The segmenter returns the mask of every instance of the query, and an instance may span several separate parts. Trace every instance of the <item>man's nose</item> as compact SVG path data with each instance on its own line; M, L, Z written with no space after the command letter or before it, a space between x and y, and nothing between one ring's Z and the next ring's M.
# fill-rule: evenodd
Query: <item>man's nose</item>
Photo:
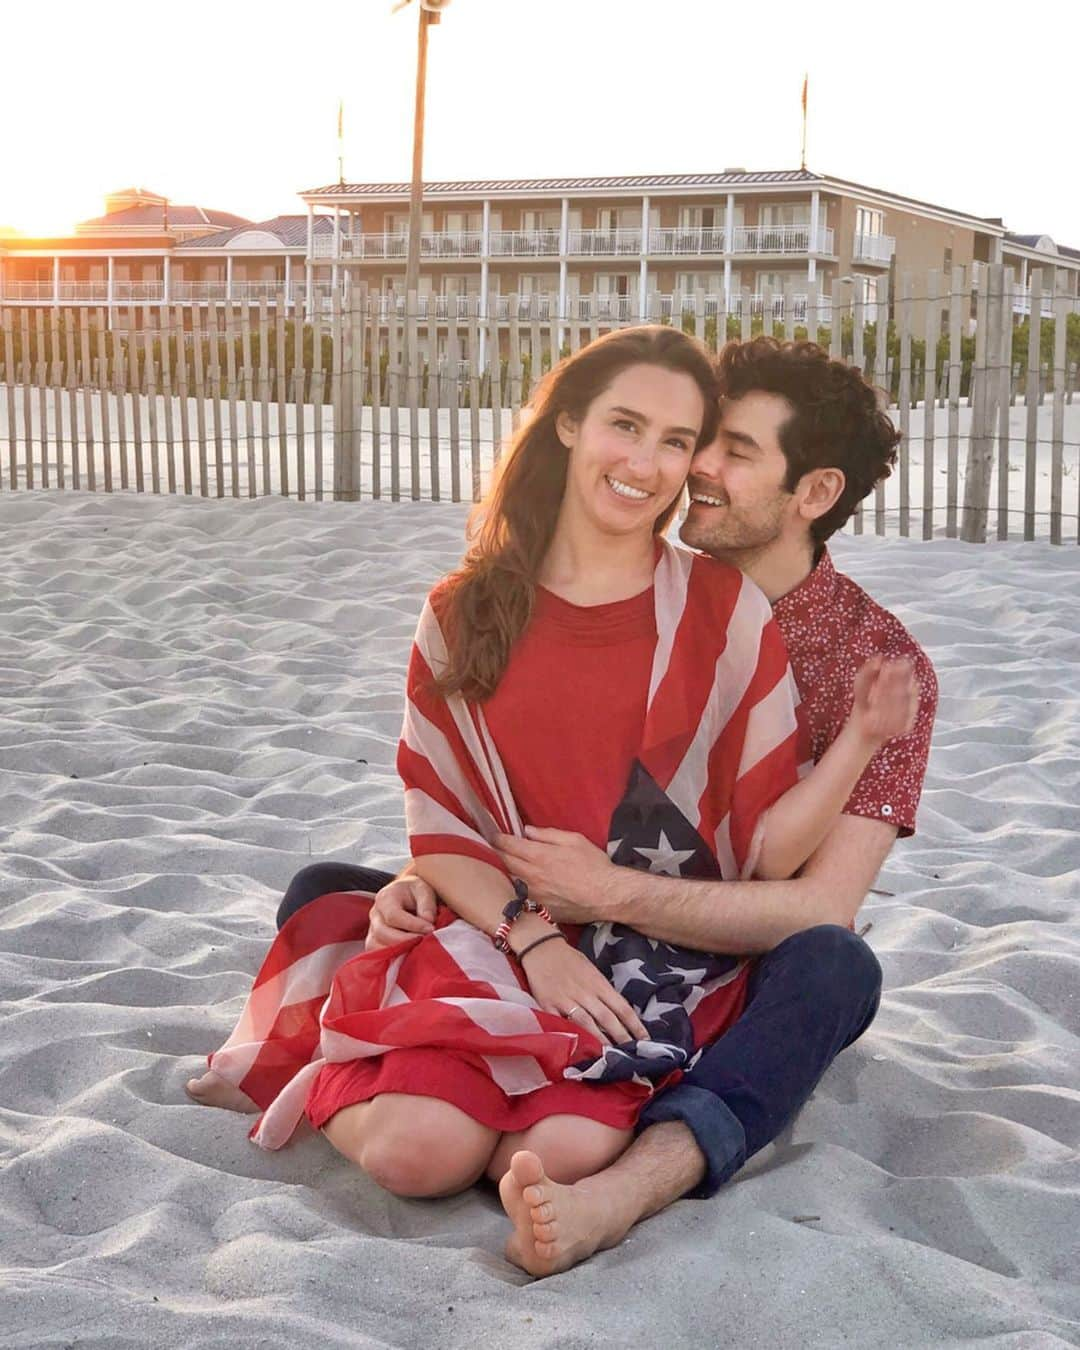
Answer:
M719 441L716 440L698 450L692 458L689 472L691 477L698 477L719 480L722 468L722 456Z

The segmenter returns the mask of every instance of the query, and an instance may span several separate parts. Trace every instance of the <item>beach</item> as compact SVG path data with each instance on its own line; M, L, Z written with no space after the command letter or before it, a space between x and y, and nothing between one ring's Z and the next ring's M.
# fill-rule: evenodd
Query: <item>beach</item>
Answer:
M858 918L885 971L883 1006L870 1031L836 1061L797 1120L712 1201L681 1201L575 1271L534 1282L502 1257L508 1225L493 1190L430 1202L392 1198L311 1133L273 1154L248 1142L249 1118L192 1104L182 1085L229 1033L274 930L274 913L289 877L309 861L335 859L394 869L406 856L401 791L394 767L409 643L427 588L460 557L467 506L426 503L251 501L20 490L0 497L0 1347L472 1347L773 1346L984 1346L1029 1350L1080 1344L1080 562L1076 546L840 536L834 560L902 619L935 662L942 694L917 836L898 843Z

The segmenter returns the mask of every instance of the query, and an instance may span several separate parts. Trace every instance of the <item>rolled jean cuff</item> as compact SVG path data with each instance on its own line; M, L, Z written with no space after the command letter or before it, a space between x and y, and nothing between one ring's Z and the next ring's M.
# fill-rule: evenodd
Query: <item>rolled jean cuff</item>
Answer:
M705 1177L696 1188L688 1192L686 1198L709 1198L741 1168L746 1160L746 1138L742 1124L721 1098L702 1088L686 1083L680 1083L650 1100L641 1111L636 1128L638 1134L653 1125L669 1121L680 1121L690 1129L706 1164Z

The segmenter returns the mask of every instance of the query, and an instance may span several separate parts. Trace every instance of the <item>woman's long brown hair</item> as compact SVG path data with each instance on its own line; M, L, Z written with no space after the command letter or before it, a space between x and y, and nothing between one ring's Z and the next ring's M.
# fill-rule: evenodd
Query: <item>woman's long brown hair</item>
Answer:
M705 401L705 416L697 445L711 442L717 426L717 382L712 362L703 346L676 329L655 325L613 331L556 365L539 385L531 405L531 416L517 434L492 492L470 520L470 547L459 568L447 579L439 619L447 640L449 663L436 677L436 688L444 695L458 691L469 701L482 701L493 694L506 668L512 648L531 619L539 570L552 540L565 489L569 453L557 435L556 420L561 412L580 422L592 402L627 368L642 363L689 375L698 384ZM656 534L665 529L677 509L678 497L653 525Z

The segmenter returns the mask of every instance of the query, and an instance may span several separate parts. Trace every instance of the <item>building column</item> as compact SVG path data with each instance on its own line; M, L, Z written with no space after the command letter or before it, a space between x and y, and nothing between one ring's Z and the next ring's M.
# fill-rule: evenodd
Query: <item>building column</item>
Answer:
M59 255L55 255L53 259L53 306L59 309L60 301L60 259Z
M335 206L334 211L333 256L331 278L333 293L337 294L339 283L339 261L341 254L341 209Z
M291 255L285 253L285 275L284 279L285 293L285 311L287 314L291 299Z
M226 301L231 302L233 298L233 258L227 255L226 260Z
M108 331L112 331L113 327L114 273L114 258L110 254L107 258L107 289L106 306Z
M816 188L811 194L810 222L807 277L808 285L813 283L816 278L816 271L817 255L820 250L820 227L819 223L820 209L820 193Z
M724 279L725 309L730 312L732 301L731 289L732 255L734 248L734 224L735 196L732 192L726 197L725 216L724 245Z
M568 317L568 246L569 198L563 197L561 203L559 257L559 278L558 317L560 321L557 336L557 343L560 353L564 340L564 322Z
M171 300L171 259L167 254L163 259L163 288L162 301L163 305L168 305Z
M647 256L649 249L649 222L650 200L647 195L642 198L642 227L639 270L639 302L638 307L640 320L645 323L648 319L648 263Z
M487 315L489 284L490 223L491 217L491 206L490 199L484 198L482 206L481 270L479 303L481 319ZM480 345L479 360L482 370L486 361L486 325L481 322L479 340Z

